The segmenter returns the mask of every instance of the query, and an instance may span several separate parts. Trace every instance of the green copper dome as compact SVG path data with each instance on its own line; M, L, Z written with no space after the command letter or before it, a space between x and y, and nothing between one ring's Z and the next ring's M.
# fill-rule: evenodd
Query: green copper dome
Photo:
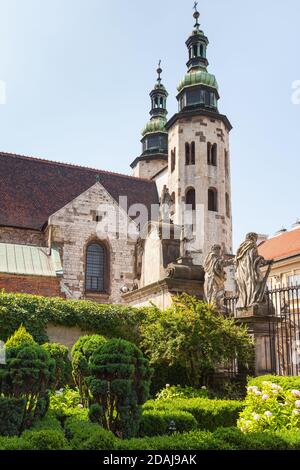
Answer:
M142 136L144 136L149 133L160 132L167 133L166 127L167 120L164 118L160 117L156 117L148 122L142 131Z
M179 84L177 88L179 92L184 88L186 87L198 85L204 85L215 89L218 90L218 84L216 79L215 76L205 71L198 70L200 71L192 71L186 74Z

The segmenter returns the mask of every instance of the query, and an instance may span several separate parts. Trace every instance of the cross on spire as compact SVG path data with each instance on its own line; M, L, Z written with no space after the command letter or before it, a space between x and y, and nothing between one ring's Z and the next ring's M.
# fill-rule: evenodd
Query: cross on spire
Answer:
M194 17L196 21L195 26L195 27L198 31L200 26L198 19L199 21L200 14L197 7L198 7L198 3L199 2L195 1L194 5L193 9L194 7L195 13L194 11L193 17Z
M158 83L161 84L161 77L162 71L161 64L161 60L159 60L157 72L158 74Z

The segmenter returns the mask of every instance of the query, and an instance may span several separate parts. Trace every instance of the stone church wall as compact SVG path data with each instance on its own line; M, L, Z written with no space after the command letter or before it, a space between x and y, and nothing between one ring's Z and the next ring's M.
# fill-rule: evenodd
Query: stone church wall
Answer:
M131 240L119 234L113 235L104 233L107 222L106 215L112 208L118 213L118 205L99 182L82 194L51 217L49 221L52 227L52 241L58 244L61 248L64 273L62 282L74 298L82 298L94 300L100 303L123 303L120 289L125 285L132 287L134 279L134 268L135 240ZM94 241L102 241L107 248L109 270L105 272L109 279L109 288L105 294L90 294L85 291L85 274L86 252L87 245ZM121 217L127 219L127 215Z

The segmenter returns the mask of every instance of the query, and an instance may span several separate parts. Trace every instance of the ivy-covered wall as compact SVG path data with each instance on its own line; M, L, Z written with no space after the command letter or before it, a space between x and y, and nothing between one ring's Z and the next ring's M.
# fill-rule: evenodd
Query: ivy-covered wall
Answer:
M139 327L146 316L150 309L146 307L142 308L136 308L129 306L107 305L101 305L95 302L79 300L64 300L60 298L48 298L25 294L9 294L2 292L0 295L0 340L6 341L22 323L32 335L37 342L42 343L49 340L47 333L47 329L48 325L52 325L64 327L71 327L82 330L84 332L98 333L108 337L120 337L139 344Z

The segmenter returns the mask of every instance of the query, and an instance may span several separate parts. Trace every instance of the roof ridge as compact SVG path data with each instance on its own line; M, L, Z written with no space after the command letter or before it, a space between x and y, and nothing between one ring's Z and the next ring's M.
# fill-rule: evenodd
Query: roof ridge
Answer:
M153 184L153 181L146 178L142 178L134 176L124 174L116 172L112 172L107 170L102 170L98 169L70 163L61 162L53 160L50 160L38 157L28 156L22 154L18 154L0 151L0 156L4 156L21 159L39 162L40 163L44 163L70 168L76 168L87 171L92 171L96 173L100 173L110 175L122 177L124 178L147 182Z

